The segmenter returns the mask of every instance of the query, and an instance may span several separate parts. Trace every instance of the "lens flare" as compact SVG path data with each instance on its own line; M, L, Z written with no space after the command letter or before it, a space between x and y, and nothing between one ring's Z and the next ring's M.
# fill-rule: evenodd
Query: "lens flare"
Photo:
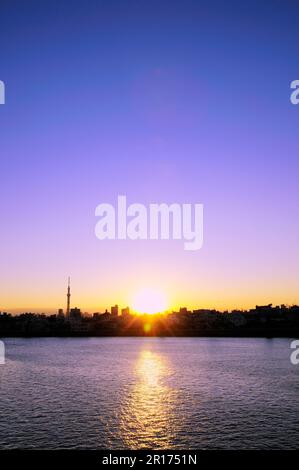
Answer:
M142 314L144 313L149 314L161 313L167 310L168 304L166 297L163 293L156 290L147 288L148 289L143 289L137 293L134 297L132 302L132 306L134 311Z

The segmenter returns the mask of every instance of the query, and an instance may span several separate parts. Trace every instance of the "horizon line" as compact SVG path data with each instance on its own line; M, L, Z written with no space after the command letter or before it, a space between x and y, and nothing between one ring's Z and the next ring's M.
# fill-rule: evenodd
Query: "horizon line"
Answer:
M257 307L280 308L284 307L287 308L298 307L299 303L281 303L275 304L272 302L268 302L270 303L256 304L250 307L245 307L219 308L211 306L212 307L203 307L199 306L195 307L190 307L183 305L163 310L154 314L164 314L168 313L178 312L182 309L188 312L192 312L198 310L207 310L220 312L225 313L225 312L242 311L244 312L256 309ZM17 307L15 308L0 308L0 314L6 313L15 315L28 313L49 315L58 314L59 308L39 308L41 307L33 308L24 307L22 308ZM86 309L76 306L70 308L77 308L84 314L92 314L96 313L103 314L108 312L110 315L111 306L107 308L101 309ZM118 306L120 310L128 308L130 309L132 314L147 314L147 312L141 312L134 310L128 305L122 307L118 304L113 304ZM65 314L64 308L62 312ZM121 313L118 315L121 316Z

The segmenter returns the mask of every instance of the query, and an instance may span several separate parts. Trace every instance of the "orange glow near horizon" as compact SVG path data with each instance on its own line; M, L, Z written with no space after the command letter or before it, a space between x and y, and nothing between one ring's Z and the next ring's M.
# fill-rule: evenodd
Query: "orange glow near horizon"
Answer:
M77 306L84 313L103 312L112 305L118 304L120 309L129 306L132 312L150 314L173 310L178 311L180 307L186 307L190 310L200 308L224 310L253 308L257 305L266 305L270 303L277 305L283 304L294 305L299 303L298 290L298 283L281 279L281 275L269 282L262 283L259 278L245 284L239 280L235 282L233 291L230 279L224 279L221 284L219 277L212 287L209 283L213 278L197 279L199 285L193 286L194 279L181 278L171 279L166 272L156 277L149 271L145 274L141 272L132 277L127 273L121 277L118 272L112 278L105 274L102 278L83 276L79 277L72 273L71 298L71 307ZM66 306L67 277L52 277L50 282L40 276L33 278L26 274L21 280L17 275L14 281L18 286L17 293L11 278L6 278L1 285L0 311L14 314L27 312L53 314L60 308L65 310ZM153 302L157 295L163 302ZM154 293L153 299L150 293ZM149 302L146 295L150 297Z
M165 312L169 307L169 305L166 296L161 292L155 289L149 288L144 288L135 294L132 300L131 304L134 312L142 314L146 313L147 314L153 314Z

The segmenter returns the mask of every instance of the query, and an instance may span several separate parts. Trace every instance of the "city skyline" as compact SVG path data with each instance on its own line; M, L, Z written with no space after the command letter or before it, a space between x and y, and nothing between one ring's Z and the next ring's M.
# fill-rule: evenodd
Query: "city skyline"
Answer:
M65 306L61 305L55 308L50 309L44 308L30 308L6 309L0 308L0 312L6 312L15 314L19 314L29 312L39 314L55 314L62 315L69 319L71 311L79 311L83 314L105 313L109 313L113 316L118 316L128 312L136 315L153 314L161 314L184 310L188 311L192 311L199 308L209 310L216 310L225 312L236 311L244 311L252 309L262 304L256 303L253 305L240 307L236 305L231 307L222 308L218 308L213 305L196 304L192 305L185 304L171 305L161 293L159 290L155 291L150 289L144 289L140 291L135 295L135 299L131 298L131 303L123 304L110 302L110 306L106 305L99 308L97 307L89 311L85 308L80 306L80 302L71 303L72 296L71 283L71 277L68 275L67 284L67 289L65 295ZM275 305L290 307L298 305L295 303L290 304L286 302L282 302ZM274 305L274 302L263 303L264 306Z
M101 465L112 463L136 469L145 465L203 464L225 455L230 465L235 455L242 464L248 455L259 461L274 449L286 465L287 451L298 449L299 331L299 135L299 0L30 0L0 1L0 309L0 449L5 460L60 462L64 460Z
M0 329L4 337L20 336L31 337L104 336L167 336L187 337L208 336L223 337L227 336L236 337L293 337L298 334L299 320L299 306L272 306L274 305L257 306L253 309L245 310L234 310L230 312L220 312L219 310L198 308L191 311L185 307L175 311L144 313L131 311L129 307L119 309L118 305L111 306L110 311L96 312L89 314L82 312L80 308L76 307L69 308L69 302L67 302L67 313L64 314L62 308L54 315L37 314L26 312L16 315L6 312L0 312Z

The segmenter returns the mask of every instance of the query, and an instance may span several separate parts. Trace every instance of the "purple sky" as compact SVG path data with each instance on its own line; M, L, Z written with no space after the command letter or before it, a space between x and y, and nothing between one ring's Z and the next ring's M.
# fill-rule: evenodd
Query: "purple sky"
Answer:
M181 305L226 308L254 306L259 303L294 303L299 302L298 135L299 107L290 104L290 81L298 79L299 7L293 1L221 1L44 1L2 1L0 9L0 79L6 83L6 104L0 107L0 190L1 232L0 309L53 309L64 307L67 276L72 276L72 303L92 312L117 303L126 306L139 289L146 287L157 288L165 293L171 307ZM182 241L98 241L94 234L96 206L102 202L116 203L117 194L126 194L129 202L203 203L205 207L204 246L199 252L184 252Z

